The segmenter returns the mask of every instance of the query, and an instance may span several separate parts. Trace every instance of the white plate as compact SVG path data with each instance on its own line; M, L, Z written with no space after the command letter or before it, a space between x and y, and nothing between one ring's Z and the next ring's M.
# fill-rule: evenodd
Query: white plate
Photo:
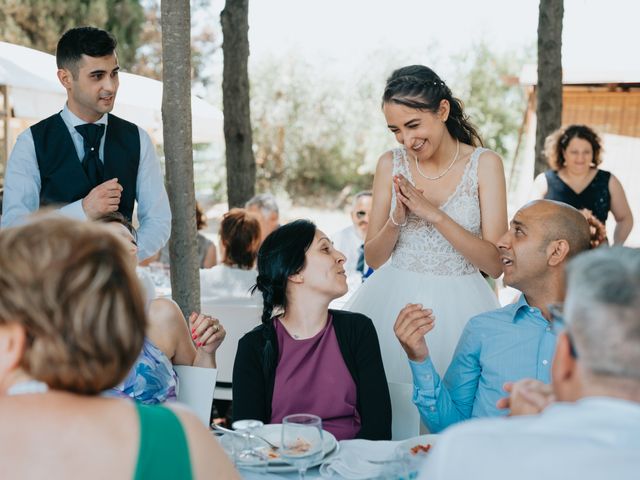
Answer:
M437 440L438 436L437 434L429 434L416 437L410 438L399 443L395 450L399 453L411 454L411 449L417 445L424 445L429 444L433 447Z
M275 445L281 445L281 440L282 424L268 424L255 431L255 434L260 436L266 439ZM339 444L334 435L323 429L323 457L319 460L311 464L308 468L312 468L322 463L327 456L339 450ZM297 471L296 467L287 463L280 459L270 459L268 462L268 472L278 473L291 472ZM224 444L226 435L221 437L220 441ZM269 447L265 447L265 454L269 449ZM260 443L265 443L258 440L256 441Z

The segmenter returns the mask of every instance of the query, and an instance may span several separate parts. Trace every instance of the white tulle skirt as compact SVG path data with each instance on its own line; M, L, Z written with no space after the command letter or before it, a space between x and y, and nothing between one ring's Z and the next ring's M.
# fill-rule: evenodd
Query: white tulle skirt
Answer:
M444 276L413 272L399 269L387 264L372 274L349 300L345 306L346 310L362 313L371 318L376 328L380 343L385 372L389 382L412 384L411 374L406 355L394 334L393 326L400 310L409 303L421 303L426 308L431 308L436 316L435 327L426 336L431 358L441 377L447 369L465 324L474 315L500 307L497 298L479 272L458 276Z

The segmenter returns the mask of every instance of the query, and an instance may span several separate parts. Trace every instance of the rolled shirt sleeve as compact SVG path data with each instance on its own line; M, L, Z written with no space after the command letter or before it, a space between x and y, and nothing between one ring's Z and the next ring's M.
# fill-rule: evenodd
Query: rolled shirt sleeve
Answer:
M444 382L442 381L429 357L420 363L409 361L413 377L414 390L413 395L413 402L418 409L422 419L432 433L436 433L453 424L471 417L481 371L479 360L479 344L468 324L463 333L454 354L453 359L445 375Z

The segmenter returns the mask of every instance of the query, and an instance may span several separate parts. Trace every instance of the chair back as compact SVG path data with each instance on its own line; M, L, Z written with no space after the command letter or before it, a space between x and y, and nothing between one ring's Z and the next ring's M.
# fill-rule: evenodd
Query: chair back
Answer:
M215 394L215 399L231 400L231 387L233 368L238 342L243 336L261 323L262 307L255 304L223 304L204 301L201 306L201 311L220 320L226 331L225 339L216 352L216 362L218 369L217 386Z
M209 426L217 374L217 369L211 368L204 368L191 366L175 365L174 368L178 377L177 400L189 407L206 426Z
M414 437L420 435L420 416L416 406L412 403L413 389L413 384L388 382L392 411L392 440L402 440Z

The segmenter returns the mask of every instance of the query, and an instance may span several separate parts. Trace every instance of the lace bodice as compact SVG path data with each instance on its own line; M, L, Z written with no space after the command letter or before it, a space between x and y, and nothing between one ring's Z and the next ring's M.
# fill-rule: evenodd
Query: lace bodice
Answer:
M436 275L464 275L476 272L477 268L455 249L432 224L409 212L406 225L401 228L393 253L391 262L395 267L420 273L430 273ZM479 156L487 149L476 148L466 166L460 181L455 190L440 208L457 223L476 236L481 237L481 223L477 169ZM415 184L408 166L408 162L405 147L393 149L393 175L402 174L411 182ZM396 201L395 191L392 186L392 197L391 210L395 209Z

